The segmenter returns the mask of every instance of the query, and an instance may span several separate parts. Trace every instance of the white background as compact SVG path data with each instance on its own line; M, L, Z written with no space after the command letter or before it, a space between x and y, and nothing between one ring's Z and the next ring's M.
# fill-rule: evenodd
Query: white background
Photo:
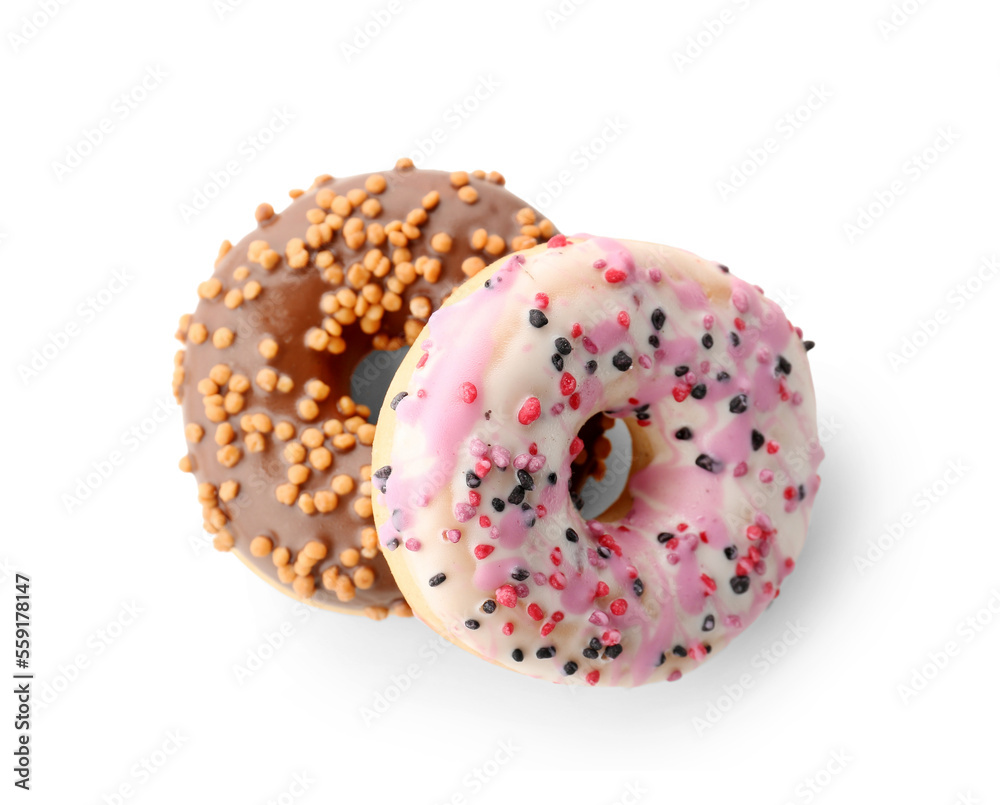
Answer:
M402 0L387 25L353 55L343 47L385 2L90 2L9 1L0 14L0 247L4 368L2 610L13 609L13 571L31 574L34 693L32 793L10 795L14 696L3 694L3 802L396 802L659 802L1000 802L996 770L1000 591L997 515L997 279L986 266L998 253L998 4L983 0L908 0L890 31L890 0L583 3L553 3ZM626 690L560 688L518 676L439 643L417 620L369 621L303 609L207 546L192 479L175 468L186 447L169 389L177 317L193 308L222 238L242 238L260 201L283 207L287 191L326 171L339 176L386 168L413 152L424 168L501 170L512 191L543 207L563 230L666 242L726 263L777 298L817 346L811 355L827 454L809 541L778 602L725 652L679 683ZM125 459L78 507L64 498L116 449ZM240 170L203 210L184 218L183 207L232 159ZM75 324L77 335L33 376L25 371L37 351ZM247 145L276 109L294 117L259 151ZM129 281L100 312L88 307L119 270ZM3 674L13 672L11 615L4 616ZM158 71L143 99L129 109L119 99ZM83 139L104 117L113 125L95 148ZM860 216L880 196L892 205L874 221ZM415 149L437 129L444 135L427 156Z

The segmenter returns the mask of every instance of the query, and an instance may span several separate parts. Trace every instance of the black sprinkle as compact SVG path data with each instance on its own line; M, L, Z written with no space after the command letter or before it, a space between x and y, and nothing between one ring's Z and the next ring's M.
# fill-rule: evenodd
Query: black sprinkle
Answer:
M579 535L575 530L571 528L567 528L565 535L567 540L572 543L577 543L579 539Z
M492 279L488 279L484 284L484 288L490 289L492 286Z
M680 440L690 440L693 436L692 432L689 427L684 427L675 432L675 437Z
M597 659L599 655L597 651L591 648L584 648L581 653L584 657L588 659Z
M438 586L446 580L446 575L443 573L438 573L429 579L429 586L434 587Z
M642 580L637 578L633 583L633 591L636 596L642 596L644 591L644 586Z
M726 265L720 264L719 265L720 270L724 273L730 273L730 270Z
M663 327L666 320L666 314L662 308L657 308L652 312L651 319L653 325L656 330L661 330Z
M469 488L472 489L478 488L481 484L481 480L474 471L470 470L466 472L466 483Z
M747 409L747 394L740 394L730 399L729 408L730 412L736 414L743 414Z
M779 356L777 366L775 371L786 375L790 375L792 371L792 365L787 359L782 356Z
M480 623L474 619L469 619L465 621L465 625L468 629L472 630L476 630L480 627Z
M674 373L676 377L681 377L689 372L689 366L683 365L675 368Z
M407 396L409 392L403 391L395 395L390 404L390 408L395 411L400 401Z
M738 555L738 550L734 545L730 545L724 549L724 554L727 559L731 560L735 560Z
M695 462L697 466L709 472L714 473L721 471L723 465L706 454L700 454Z
M613 660L620 656L623 650L622 644L616 644L607 647L604 652L604 657L608 659Z
M391 466L386 465L376 470L373 474L374 477L383 480L388 478L391 474L392 470Z
M738 347L740 344L740 339L738 335L735 331L731 331L729 335L731 343L734 347Z
M584 502L580 496L575 493L571 493L571 498L573 503L576 510L583 510Z
M706 396L707 392L707 387L703 384L698 384L692 388L691 392L691 396L696 399L702 399Z
M578 669L577 663L571 661L566 663L563 667L563 672L567 675L571 675L575 674Z
M706 653L707 654L711 653L712 649L711 645L707 643L703 643L703 647Z
M524 658L523 650L519 649L515 649L512 653L512 657L515 662L522 662Z
M750 584L750 577L743 575L738 575L730 578L730 585L733 591L737 594L742 594L748 591Z
M711 334L706 333L702 338L702 343L703 347L707 349L711 349L714 344L714 340Z
M508 497L508 502L512 504L517 505L523 502L525 490L521 485L516 485Z
M487 614L493 614L495 611L497 606L495 600L489 599L483 603L482 608L483 612Z
M675 536L671 533L666 532L662 532L657 535L657 540L660 544L664 544Z
M563 355L569 355L572 351L573 348L569 340L564 337L555 338L555 347L558 352Z
M722 382L727 382L730 378L730 376L727 372L723 371L718 373L716 377L717 381Z
M519 484L522 487L527 491L532 491L534 488L534 483L530 474L526 470L520 469L516 471Z
M611 553L610 549L604 546L600 546L597 548L597 552L600 557L605 559L610 557Z
M400 540L398 538L394 538L386 544L386 548L390 551L394 551L398 548L400 544Z
M550 485L556 485L558 478L556 473L553 472L548 475L547 480Z
M529 321L531 325L537 328L541 328L548 324L548 319L542 311L537 309L532 309L529 313Z
M539 659L549 659L555 655L555 647L541 647L536 652L536 657Z
M815 341L807 340L803 342L804 347L807 352L815 347Z
M529 577L530 573L525 569L520 568L516 568L511 574L512 579L516 581L523 581Z
M760 449L765 443L765 436L755 429L751 432L751 441L753 450L756 451Z
M551 358L552 363L558 371L563 371L564 367L564 363L563 358L560 354L554 353Z
M686 657L688 652L687 652L686 648L680 645L673 646L672 653L679 657Z
M711 615L706 616L703 622L702 629L704 631L712 631L715 627L715 620L714 616L710 614Z
M589 640L589 647L597 652L601 647L601 641L596 637Z
M498 512L502 512L505 508L505 504L503 500L499 498L493 498L491 502L494 510Z
M665 653L661 652L661 654L658 660L653 667L659 667L663 665L666 661L667 657Z
M654 349L659 348L660 344L659 337L654 334L649 336L648 342Z
M651 419L651 415L645 412L636 414L636 419L640 421L647 421Z
M585 370L589 375L593 375L597 369L598 364L596 360L588 360L584 366Z
M798 494L799 500L805 499L806 495L806 490L804 485L798 485Z
M632 358L623 351L619 351L612 359L612 363L616 369L623 372L628 370L632 365Z

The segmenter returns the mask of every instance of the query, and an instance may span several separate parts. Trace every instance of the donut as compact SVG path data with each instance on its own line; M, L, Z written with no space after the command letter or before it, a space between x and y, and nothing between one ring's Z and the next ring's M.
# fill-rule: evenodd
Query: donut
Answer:
M625 687L679 678L722 649L768 607L792 569L804 542L821 460L807 343L763 291L734 277L726 267L666 246L585 236L569 239L559 235L542 245L499 261L463 285L429 321L391 383L374 444L375 513L380 543L400 588L419 618L460 646L501 666L550 682ZM621 497L604 515L586 521L573 504L566 484L583 424L600 412L630 424L634 459Z
M224 241L212 277L198 286L199 301L193 315L182 316L177 335L185 347L176 354L173 387L183 412L188 451L179 464L196 477L205 526L219 551L231 551L261 576L283 591L317 606L379 618L410 613L379 551L371 510L371 449L375 428L368 409L351 399L351 377L360 362L374 350L394 350L411 344L429 316L458 284L508 252L544 241L556 231L552 223L505 189L500 173L420 171L405 159L391 171L338 179L320 175L308 191L292 190L290 205L278 215L268 203L256 208L257 228L235 246Z

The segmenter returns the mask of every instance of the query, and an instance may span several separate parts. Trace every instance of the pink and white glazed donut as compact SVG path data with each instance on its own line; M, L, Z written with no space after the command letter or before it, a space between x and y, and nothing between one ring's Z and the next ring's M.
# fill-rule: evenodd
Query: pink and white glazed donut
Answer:
M380 541L392 571L415 614L461 647L512 670L554 682L622 686L677 679L716 653L758 617L776 596L803 546L823 452L818 443L814 394L806 353L811 345L761 290L734 277L726 267L670 247L604 238L556 236L547 245L508 257L466 283L431 318L395 377L381 412L374 448L375 513ZM582 425L599 411L629 421L635 459L621 500L600 520L585 521L572 503L567 484Z

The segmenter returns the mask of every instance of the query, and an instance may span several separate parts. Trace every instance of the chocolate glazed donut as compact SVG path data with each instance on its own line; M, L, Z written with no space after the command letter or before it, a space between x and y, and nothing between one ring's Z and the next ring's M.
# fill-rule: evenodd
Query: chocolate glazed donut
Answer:
M557 233L553 224L506 190L500 173L417 171L409 160L401 160L393 171L338 179L321 175L308 191L291 191L293 202L279 215L266 203L257 208L258 229L234 246L223 242L213 277L200 285L198 309L182 318L177 336L186 346L175 357L174 392L183 409L188 451L179 465L196 476L205 525L219 551L231 551L279 589L321 607L382 618L388 614L411 615L378 548L371 503L371 447L376 426L368 422L371 411L351 399L351 378L359 362L373 350L393 350L412 344L430 316L457 285L509 251L532 247Z

